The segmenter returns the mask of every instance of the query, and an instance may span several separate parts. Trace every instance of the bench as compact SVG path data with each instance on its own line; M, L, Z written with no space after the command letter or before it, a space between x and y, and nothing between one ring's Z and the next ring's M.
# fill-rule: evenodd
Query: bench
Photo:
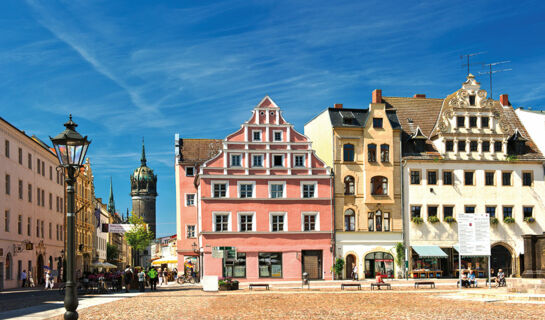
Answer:
M477 288L478 286L478 282L476 278L475 280L472 284L470 283L469 287L472 288L470 287ZM459 286L460 288L460 280L458 280L456 284L458 288Z
M371 283L371 290L374 290L375 286L376 288L377 286L378 290L381 290L381 287L385 287L390 290L391 290L391 285L388 283Z
M270 290L269 284L257 283L251 283L249 286L249 290L251 290L256 287L263 287L267 290Z
M424 285L430 285L430 288L435 288L435 282L431 281L416 281L414 284L415 288L419 288L419 286Z
M361 284L357 283L342 283L341 286L341 290L344 290L345 287L357 287L359 291L360 289L361 291Z

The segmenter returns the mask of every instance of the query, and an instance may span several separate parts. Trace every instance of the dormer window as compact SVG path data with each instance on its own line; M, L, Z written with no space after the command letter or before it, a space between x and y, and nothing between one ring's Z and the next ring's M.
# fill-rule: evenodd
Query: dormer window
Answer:
M476 100L476 95L472 94L474 95L469 95L469 102L470 106L475 106Z
M254 130L252 134L253 134L253 141L261 141L261 131L257 130Z
M373 118L373 128L383 128L383 119L381 118Z

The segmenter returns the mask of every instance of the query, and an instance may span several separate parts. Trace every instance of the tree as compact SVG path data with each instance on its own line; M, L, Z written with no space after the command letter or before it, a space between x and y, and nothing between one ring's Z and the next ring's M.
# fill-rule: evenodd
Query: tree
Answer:
M334 269L336 276L337 274L337 279L341 278L341 276L344 266L345 263L343 259L341 258L337 258L335 263L334 265Z
M125 232L125 238L127 242L136 252L136 256L133 256L134 263L135 267L139 262L139 251L144 250L149 246L151 241L155 238L153 232L149 231L142 217L131 215L129 218L129 223L133 225L130 231Z
M403 243L397 243L395 248L396 252L396 256L395 259L397 266L402 270L402 274L406 273L405 272L405 265L404 267L405 261L405 245L404 247Z
M111 263L116 263L119 256L119 251L118 247L112 244L108 243L107 244L107 261Z

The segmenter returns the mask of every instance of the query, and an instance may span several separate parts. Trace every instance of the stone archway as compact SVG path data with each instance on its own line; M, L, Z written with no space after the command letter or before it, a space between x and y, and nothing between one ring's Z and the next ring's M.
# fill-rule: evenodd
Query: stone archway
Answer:
M351 278L354 265L357 265L357 259L354 253L348 253L345 259L345 279L347 279Z
M506 276L510 276L514 273L513 266L512 251L509 246L502 243L497 243L492 246L491 251L491 268L494 269L494 273L497 273L499 268L503 269Z

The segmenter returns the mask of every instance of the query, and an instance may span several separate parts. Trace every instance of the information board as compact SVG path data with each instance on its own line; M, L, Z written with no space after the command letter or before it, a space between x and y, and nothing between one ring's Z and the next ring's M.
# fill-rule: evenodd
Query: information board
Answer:
M488 214L459 214L457 218L459 245L459 253L463 256L490 256L490 222Z

